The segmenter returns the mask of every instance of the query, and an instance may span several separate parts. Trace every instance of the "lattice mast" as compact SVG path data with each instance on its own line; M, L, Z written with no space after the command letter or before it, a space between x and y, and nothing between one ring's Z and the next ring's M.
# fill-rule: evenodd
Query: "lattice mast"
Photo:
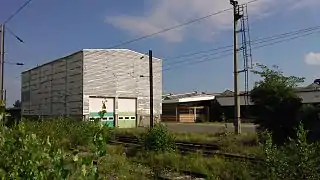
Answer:
M243 4L238 6L238 11L241 17L240 20L240 28L241 29L236 32L239 33L241 37L241 45L238 51L242 51L243 63L243 70L239 71L244 73L244 80L245 104L247 105L249 102L248 94L249 90L249 75L250 71L253 67L252 57L251 46L250 32L249 23L248 9L247 4Z

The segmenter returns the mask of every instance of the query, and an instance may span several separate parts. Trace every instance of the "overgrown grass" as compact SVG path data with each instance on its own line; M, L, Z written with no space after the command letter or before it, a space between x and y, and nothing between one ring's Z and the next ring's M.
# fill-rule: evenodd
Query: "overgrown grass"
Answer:
M258 138L257 134L253 133L243 133L240 135L236 135L232 133L218 133L214 134L200 133L176 133L172 132L170 133L176 141L188 142L203 143L214 144L218 145L223 152L235 153L239 154L261 156L263 152L262 148L259 144ZM114 134L119 135L133 136L143 140L143 135L149 130L145 128L140 128L138 129L117 129L112 131Z
M35 122L22 122L18 125L10 128L0 126L0 179L7 179L77 179L148 179L152 176L152 172L149 168L133 162L128 159L121 148L113 148L107 144L110 130L98 123L66 121L58 120L59 121Z
M177 171L175 172L188 171L194 173L198 173L206 175L206 179L220 179L225 180L240 179L244 179L248 180L252 179L256 179L257 173L254 171L257 169L252 169L248 164L239 162L231 162L226 160L222 158L216 157L205 158L201 153L197 153L183 156L179 154L174 152L156 153L142 153L134 159L135 161L142 162L147 165L151 167L156 172L162 172L166 170Z
M274 147L268 138L262 147L258 145L257 135L245 134L238 136L228 133L222 133L214 135L196 134L174 134L169 132L165 126L159 125L152 129L124 130L110 130L99 123L87 122L80 122L65 120L55 120L42 122L30 122L26 121L10 128L0 126L0 178L5 179L89 179L154 179L168 170L177 172L182 171L189 171L204 174L210 179L270 179L268 175L272 175L271 179L294 179L316 179L319 175L319 147L315 144L309 144L306 140L306 134L302 129L298 135L298 140L292 140L289 144L282 147ZM248 162L237 162L218 157L204 157L200 152L187 155L182 155L175 151L174 143L177 139L181 141L194 141L218 144L223 151L254 154L254 150L266 160L266 164L252 164ZM145 148L137 151L132 151L121 146L115 146L108 144L109 140L114 133L124 133L144 138Z

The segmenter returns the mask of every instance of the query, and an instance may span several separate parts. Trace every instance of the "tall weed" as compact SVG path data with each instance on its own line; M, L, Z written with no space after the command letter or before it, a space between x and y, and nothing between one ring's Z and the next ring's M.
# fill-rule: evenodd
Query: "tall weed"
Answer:
M105 127L100 125L92 125L90 135L87 141L92 143L95 148L93 153L86 156L80 156L77 151L73 155L65 149L61 147L60 141L63 135L67 135L68 137L72 137L73 129L62 128L60 129L56 127L63 126L69 123L70 122L61 122L57 124L43 123L44 124L38 123L30 124L30 122L22 122L18 125L12 128L0 127L0 178L5 179L39 179L43 180L50 179L98 179L98 169L97 165L99 160L106 154L107 140L108 137L105 130ZM36 129L36 125L42 127L48 129ZM51 130L62 130L57 132L45 131L50 129ZM79 125L78 127L86 128L85 126ZM80 138L80 130L78 134ZM68 135L68 130L71 130Z
M296 134L297 138L296 139L292 139L286 144L282 146L277 146L272 142L272 138L270 134L267 135L266 141L264 145L264 149L266 160L266 168L268 171L264 175L269 177L271 179L303 179L314 180L318 179L320 175L319 158L319 149L316 144L307 142L307 132L301 124L298 129Z
M150 128L143 138L144 138L144 146L146 150L157 152L173 151L176 149L175 140L174 136L170 133L166 126L161 124L157 124L152 128Z

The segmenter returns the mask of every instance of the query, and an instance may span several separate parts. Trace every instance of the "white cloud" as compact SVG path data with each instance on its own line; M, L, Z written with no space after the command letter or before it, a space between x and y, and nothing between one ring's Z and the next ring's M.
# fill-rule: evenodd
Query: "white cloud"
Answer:
M316 7L320 5L320 1L318 0L296 0L298 1L292 0L292 2L291 9L296 10L294 9L308 8L312 7Z
M320 65L320 53L317 53L311 52L307 54L306 54L304 59L305 63L309 64L310 65Z
M228 0L154 0L150 12L146 12L144 16L109 16L106 18L106 22L111 24L116 27L130 32L136 35L147 35L172 26L177 25L195 18L196 17L203 17L213 12L217 12L231 7L231 6ZM188 35L197 37L202 40L210 38L221 31L232 28L232 11L227 11L211 17L198 23L194 23L194 25L186 26L164 33L157 35L171 42L178 42L183 40ZM310 3L320 2L319 0L303 0L304 1L303 5L297 3L302 0L282 0L280 1L276 0L259 0L247 6L251 21L257 19L267 16L280 9L282 10L289 4L297 8L304 7ZM238 0L240 4L249 1L247 0Z

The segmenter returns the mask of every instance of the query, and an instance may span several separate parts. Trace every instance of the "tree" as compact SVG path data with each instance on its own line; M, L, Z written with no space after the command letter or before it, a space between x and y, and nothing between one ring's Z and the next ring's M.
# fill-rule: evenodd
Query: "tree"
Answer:
M20 100L16 100L14 104L13 103L13 107L21 107L21 101Z
M258 81L250 93L251 100L257 108L257 124L259 124L259 130L266 130L272 133L272 137L273 141L277 144L281 144L288 140L289 137L293 137L296 133L295 134L295 130L298 126L300 121L299 116L299 111L302 104L302 99L297 96L295 92L295 87L300 83L304 82L304 78L292 76L285 76L278 66L273 65L271 69L266 66L261 64L257 64L257 67L261 70L254 70L253 73L260 76L263 80Z
M100 120L102 120L106 112L106 108L105 101L102 101L102 106L101 111L98 112L99 116L100 116Z

